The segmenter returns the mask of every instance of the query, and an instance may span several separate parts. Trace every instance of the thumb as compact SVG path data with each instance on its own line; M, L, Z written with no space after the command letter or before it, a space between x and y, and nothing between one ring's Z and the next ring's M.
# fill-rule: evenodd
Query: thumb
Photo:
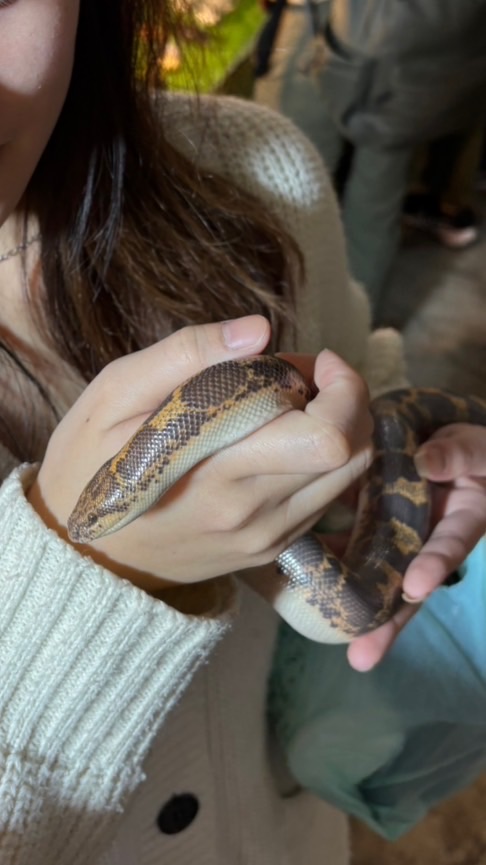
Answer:
M252 315L229 321L211 324L185 327L147 348L129 355L124 356L109 364L97 377L85 392L86 398L102 405L107 404L107 423L110 428L130 418L151 412L176 386L205 368L219 362L260 353L266 348L270 335L270 325L266 319L258 315Z

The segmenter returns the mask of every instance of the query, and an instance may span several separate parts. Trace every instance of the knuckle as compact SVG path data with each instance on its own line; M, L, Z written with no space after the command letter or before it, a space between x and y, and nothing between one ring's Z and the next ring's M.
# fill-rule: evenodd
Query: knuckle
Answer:
M113 394L117 392L124 385L123 358L110 361L97 375L90 384L89 388L102 405L107 401L113 398Z
M256 565L262 564L272 560L272 554L275 549L275 538L272 528L272 521L267 511L251 506L239 515L239 519L234 527L234 543L238 553Z
M244 503L238 500L234 500L228 503L225 503L225 507L218 512L217 519L217 525L218 531L227 534L231 533L236 535L242 532L246 525L248 520L248 513Z
M303 525L299 511L294 507L291 498L281 503L278 509L267 514L267 518L253 521L242 535L246 551L252 558L255 565L264 565L274 561L296 538L301 536L307 528L307 524Z
M311 470L321 471L336 468L348 461L351 455L351 446L344 432L334 425L322 421L310 434L305 441L306 454Z
M200 370L206 367L212 362L212 358L217 348L217 338L213 325L189 325L180 329L174 336L177 340L177 353L179 362L183 368L189 368L193 370Z
M442 533L438 532L436 540L438 544L437 548L432 549L431 554L441 561L446 571L455 566L456 562L464 561L468 553L468 546L466 540L458 533L447 531Z
M253 526L247 537L247 550L252 557L260 562L268 561L272 557L271 552L272 546L267 529L260 525L261 526Z
M269 563L279 554L280 548L270 536L268 528L262 525L252 525L248 531L242 532L242 541L244 545L244 550L247 556L249 556L253 564L257 566Z
M472 471L476 460L476 452L475 443L467 437L464 437L460 439L457 453L452 452L452 469L456 470L458 474L461 473L467 474Z
M361 415L368 406L370 401L370 395L368 385L364 378L356 371L347 366L346 369L337 377L335 382L336 390L340 391L343 395L347 404L353 407L354 414Z
M459 439L455 440L451 439L442 444L438 452L441 464L440 467L442 473L453 478L458 478L467 473L468 471L472 454L468 453L468 448L466 444Z
M200 344L200 339L198 335L199 329L195 326L189 325L178 330L174 336L177 340L178 355L182 365L192 366L195 364L199 364L202 358L202 348Z

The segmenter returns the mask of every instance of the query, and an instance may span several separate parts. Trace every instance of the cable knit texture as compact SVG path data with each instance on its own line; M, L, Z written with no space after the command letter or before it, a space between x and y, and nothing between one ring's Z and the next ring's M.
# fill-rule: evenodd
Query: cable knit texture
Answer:
M34 471L26 466L13 472L0 488L1 535L0 684L0 717L1 767L0 782L1 820L8 833L7 850L14 850L22 838L22 856L17 851L12 862L84 862L86 838L95 850L109 821L127 795L142 779L141 765L149 744L153 727L162 723L196 668L227 627L232 588L213 590L214 607L201 617L184 616L80 556L45 527L22 494ZM43 825L56 817L57 826Z
M206 609L191 617L146 594L77 553L44 526L24 496L36 467L13 467L13 459L0 448L0 475L6 478L0 490L0 860L3 865L157 865L274 865L344 863L347 855L345 818L310 795L293 789L291 780L277 775L268 753L265 725L265 690L276 625L275 613L246 589L242 590L238 615L234 582L228 577L208 585ZM312 146L287 120L261 107L234 99L203 99L198 109L190 97L172 96L162 118L175 143L197 163L222 174L256 194L279 217L303 249L307 279L298 294L299 348L312 353L326 346L336 350L367 377L373 392L403 384L401 344L394 331L382 331L369 338L369 315L364 292L348 279L340 222L327 176ZM183 831L168 834L157 827L156 818L164 803L180 793L190 793L198 803L197 815Z

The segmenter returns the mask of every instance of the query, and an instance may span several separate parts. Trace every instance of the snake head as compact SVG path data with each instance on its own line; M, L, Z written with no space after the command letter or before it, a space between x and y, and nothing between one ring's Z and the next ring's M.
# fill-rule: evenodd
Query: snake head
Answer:
M68 520L68 533L71 541L78 543L86 543L95 539L99 536L97 530L99 519L99 515L94 511L87 512L81 524L78 522L77 513L77 507Z
M112 463L108 462L98 470L81 494L68 520L67 526L70 539L76 543L90 543L120 528L133 519L137 515L129 506L126 489L122 487L118 479L110 469Z

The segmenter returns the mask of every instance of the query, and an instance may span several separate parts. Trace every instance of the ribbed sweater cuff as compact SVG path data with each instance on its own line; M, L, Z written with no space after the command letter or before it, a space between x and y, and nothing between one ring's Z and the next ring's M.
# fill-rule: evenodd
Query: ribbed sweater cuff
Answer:
M17 811L22 824L26 817L26 796L36 797L36 790L56 779L52 796L85 807L89 798L89 811L110 811L141 778L140 765L152 739L196 669L229 626L235 592L230 580L215 581L208 589L208 610L199 616L184 615L80 555L45 526L25 498L24 489L31 481L33 468L24 466L13 472L0 488L0 599L0 739L5 750L0 755L0 797L4 830ZM28 767L28 777L18 777ZM99 780L93 785L93 772Z

